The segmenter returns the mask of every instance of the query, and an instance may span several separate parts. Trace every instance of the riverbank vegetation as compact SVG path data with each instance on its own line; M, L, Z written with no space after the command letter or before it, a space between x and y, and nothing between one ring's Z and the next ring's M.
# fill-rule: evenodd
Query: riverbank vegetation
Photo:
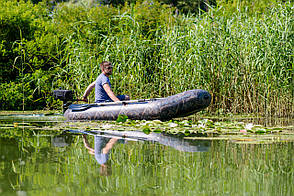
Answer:
M118 6L90 4L86 1L78 1L78 3L59 3L53 8L46 1L35 3L28 1L14 1L0 0L0 67L0 92L1 110L20 110L54 108L61 106L52 96L52 90L59 88L76 90L78 98L82 95L88 84L96 79L100 71L98 64L105 59L114 63L114 73L111 79L113 90L119 94L129 94L133 99L169 96L187 90L197 88L208 90L213 95L213 102L208 112L227 113L255 113L274 116L293 116L294 106L293 62L294 12L293 2L271 1L219 1L206 12L189 10L181 11L181 7L177 7L155 1L139 1Z

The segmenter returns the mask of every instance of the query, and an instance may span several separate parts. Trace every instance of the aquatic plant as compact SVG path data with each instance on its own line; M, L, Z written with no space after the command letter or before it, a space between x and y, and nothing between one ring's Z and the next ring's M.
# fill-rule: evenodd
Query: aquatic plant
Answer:
M85 134L107 134L116 135L120 137L128 137L128 135L124 135L124 131L128 131L128 134L133 134L130 132L141 132L146 134L157 133L162 133L191 140L228 140L237 143L250 143L254 144L259 143L269 143L289 141L293 141L294 137L293 130L294 130L294 126L289 125L285 126L275 126L271 127L262 125L234 120L221 120L204 118L196 121L179 119L164 122L159 120L148 121L144 120L131 120L123 116L116 121L98 121L76 122L64 122L62 117L57 117L59 118L48 116L41 117L36 116L35 118L22 118L22 120L14 118L14 121L9 121L4 124L0 124L0 135L3 137L8 138L42 134L48 133L61 134L65 133L67 130L71 130L70 133ZM23 130L23 134L18 136L13 134L16 129ZM38 118L46 120L44 122L38 122ZM9 117L8 117L1 120L9 120Z

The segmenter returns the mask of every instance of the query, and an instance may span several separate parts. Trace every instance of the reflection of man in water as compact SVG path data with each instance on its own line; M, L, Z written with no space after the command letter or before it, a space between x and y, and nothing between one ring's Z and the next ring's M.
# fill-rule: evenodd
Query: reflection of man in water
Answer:
M94 149L90 147L88 140L86 135L83 135L83 141L85 146L88 150L89 154L94 155L95 155L95 158L100 165L101 165L100 170L100 174L103 175L111 175L111 168L109 164L107 164L107 162L109 158L110 151L111 149L117 141L120 141L116 138L107 138L100 136L94 136Z

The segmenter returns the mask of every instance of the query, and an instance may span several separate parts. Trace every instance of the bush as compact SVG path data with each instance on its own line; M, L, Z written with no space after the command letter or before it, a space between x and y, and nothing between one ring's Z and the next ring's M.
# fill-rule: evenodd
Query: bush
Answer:
M46 19L44 22L44 18L47 14L47 9L43 8L42 4L34 5L29 2L12 0L13 1L7 1L3 0L5 1L0 1L0 40L2 40L0 49L0 64L1 68L0 74L1 82L7 81L11 81L15 80L19 72L21 65L21 61L17 60L21 58L25 54L22 47L25 43L23 42L29 42L35 40L37 34L43 31L46 24ZM30 68L25 69L29 70ZM33 65L29 65L30 67Z

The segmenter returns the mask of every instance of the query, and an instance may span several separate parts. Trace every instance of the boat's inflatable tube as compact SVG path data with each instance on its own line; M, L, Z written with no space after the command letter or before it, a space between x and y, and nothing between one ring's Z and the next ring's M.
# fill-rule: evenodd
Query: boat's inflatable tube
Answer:
M173 118L182 117L192 114L204 109L210 105L211 99L211 95L207 91L199 89L192 90L181 93L161 99L153 101L137 102L129 102L127 101L120 104L115 104L117 103L103 105L99 104L95 105L90 105L85 110L85 104L73 104L65 111L64 115L67 120L116 120L119 115L126 115L129 119L146 120L153 120L157 119L162 120L169 120Z

